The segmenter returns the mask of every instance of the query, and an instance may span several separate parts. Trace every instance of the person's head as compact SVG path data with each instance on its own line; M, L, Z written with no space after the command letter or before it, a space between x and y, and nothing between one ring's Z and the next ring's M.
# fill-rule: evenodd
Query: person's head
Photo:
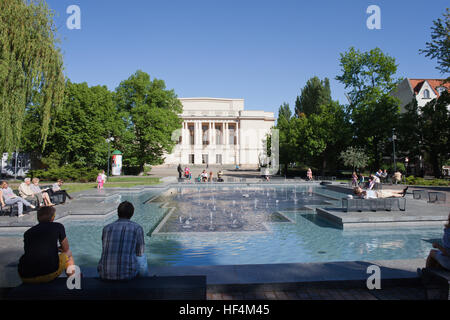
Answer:
M63 183L63 180L62 179L58 179L57 182L57 183L60 187Z
M359 196L361 195L363 191L361 187L355 187L354 190L354 194L358 196Z
M31 179L29 178L25 178L24 181L25 184L30 185L31 181Z
M106 171L102 170L102 174L105 174L105 172Z
M33 178L32 181L33 184L36 185L38 184L40 180L37 178Z
M8 183L5 181L1 181L1 188L5 189L8 188Z
M125 201L120 204L118 208L118 217L122 219L131 219L134 213L134 208L133 204L127 201Z
M54 207L50 207L46 206L44 207L40 207L37 212L37 218L39 222L40 223L49 222L53 222L53 219L54 221L56 211Z

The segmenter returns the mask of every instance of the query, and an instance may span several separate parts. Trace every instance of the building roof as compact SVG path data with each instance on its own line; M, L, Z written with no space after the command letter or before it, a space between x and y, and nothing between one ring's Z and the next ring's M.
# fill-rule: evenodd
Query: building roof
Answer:
M437 96L438 97L440 96L438 91L436 90L437 88L442 86L447 88L447 90L450 90L450 84L449 82L445 83L445 79L414 79L408 78L409 82L414 93L415 94L417 95L420 91L425 81L427 81L432 88L434 92Z

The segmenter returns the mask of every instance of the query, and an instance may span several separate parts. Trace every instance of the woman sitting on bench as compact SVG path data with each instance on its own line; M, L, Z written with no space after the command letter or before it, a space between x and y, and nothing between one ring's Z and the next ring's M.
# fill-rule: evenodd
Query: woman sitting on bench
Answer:
M355 189L354 187L354 194L359 197L366 199L387 198L398 198L403 197L405 196L408 189L408 187L406 187L403 191L393 190L381 190L377 191L373 190L364 190L360 187L356 187Z

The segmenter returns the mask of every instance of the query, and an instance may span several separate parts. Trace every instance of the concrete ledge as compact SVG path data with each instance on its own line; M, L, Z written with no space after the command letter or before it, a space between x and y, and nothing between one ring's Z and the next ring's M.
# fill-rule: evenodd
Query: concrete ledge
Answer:
M23 284L11 290L7 295L6 300L206 300L206 276L178 276L176 277L157 277L139 278L128 281L106 282L96 278L83 278L81 281L81 290L71 290L67 289L66 278L58 278L50 283L37 285Z

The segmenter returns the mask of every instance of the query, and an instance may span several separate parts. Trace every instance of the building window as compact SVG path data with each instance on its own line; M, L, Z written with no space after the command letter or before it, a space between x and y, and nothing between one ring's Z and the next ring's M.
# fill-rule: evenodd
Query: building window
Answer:
M222 165L222 155L220 154L216 154L216 164L221 165Z
M202 154L202 164L209 164L208 159L208 154Z
M195 162L195 155L194 154L190 154L189 157L189 164L194 164Z
M194 145L195 143L195 138L194 134L195 132L193 124L192 126L190 126L188 127L189 131L190 141L190 145Z
M430 93L428 89L425 89L423 93L423 98L426 99L430 99Z

